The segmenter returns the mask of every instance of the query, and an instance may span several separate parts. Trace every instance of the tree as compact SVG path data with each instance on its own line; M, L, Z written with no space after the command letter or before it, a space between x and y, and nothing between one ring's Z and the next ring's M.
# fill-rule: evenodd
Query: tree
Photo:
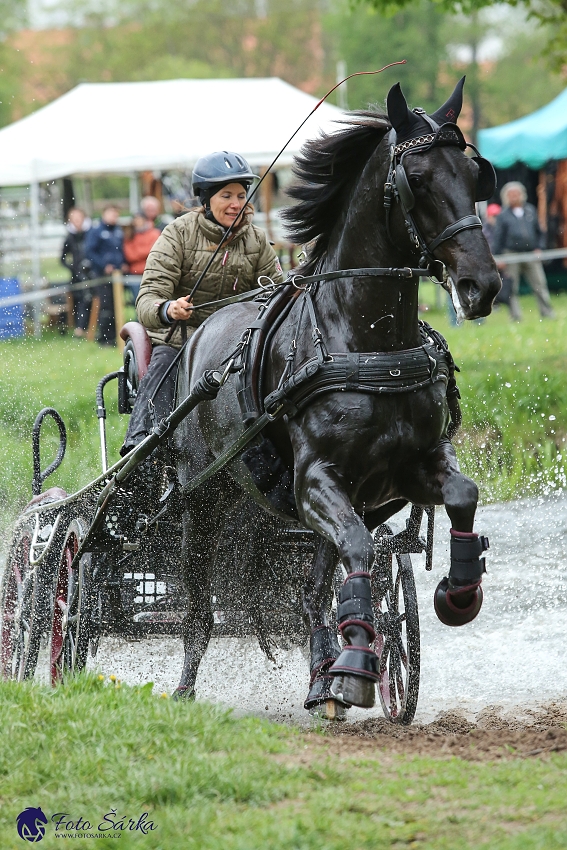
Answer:
M550 63L555 70L559 71L567 60L567 0L432 0L439 10L446 13L470 15L486 8L499 5L503 2L512 7L524 9L529 17L541 25L546 25L547 43L544 49ZM355 3L366 5L384 14L390 15L413 6L417 0L354 0Z
M370 8L351 8L346 0L336 4L334 11L327 16L325 26L328 37L328 50L347 62L348 73L360 70L369 70L406 58L408 65L397 67L378 77L359 77L349 81L348 100L350 108L365 108L370 104L382 103L391 82L400 81L408 102L433 111L452 90L458 77L443 75L442 71L448 56L445 44L445 17L433 3L423 0L412 7L399 10L391 16L385 16ZM429 49L423 50L424 39Z
M10 40L11 34L23 26L27 16L27 0L0 0L0 126L3 126L11 121L14 108L18 101L21 90L22 74L24 70L24 60L19 51Z
M63 59L71 86L80 80L97 81L122 81L170 78L176 76L213 77L256 76L282 76L290 82L315 89L321 86L322 58L319 31L319 3L315 0L237 0L228 4L223 0L195 0L191 3L180 4L155 0L90 0L74 0L67 10L73 27L72 43Z
M348 72L370 69L405 57L407 64L393 69L378 77L362 77L349 81L348 100L350 108L365 108L370 103L382 102L390 84L399 80L411 106L421 106L429 110L438 107L462 75L466 73L465 102L461 123L473 136L476 128L510 121L545 104L565 87L563 78L548 68L541 55L547 36L546 27L535 30L511 14L498 20L481 11L470 16L443 14L437 3L421 0L390 15L384 15L368 5L350 6L348 0L336 0L335 10L326 17L327 47L330 63L340 59L346 61ZM487 58L481 49L487 40L496 36L503 38L498 57Z

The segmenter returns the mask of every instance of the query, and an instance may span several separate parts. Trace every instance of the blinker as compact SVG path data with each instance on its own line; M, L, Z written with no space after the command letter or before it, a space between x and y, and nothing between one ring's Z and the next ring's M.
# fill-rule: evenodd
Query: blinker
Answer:
M404 168L401 162L397 166L395 172L395 183L402 203L406 210L412 210L415 204L415 198L412 191Z
M478 171L475 196L476 202L489 200L493 196L496 189L496 174L492 163L487 159L480 156L471 157L478 167Z

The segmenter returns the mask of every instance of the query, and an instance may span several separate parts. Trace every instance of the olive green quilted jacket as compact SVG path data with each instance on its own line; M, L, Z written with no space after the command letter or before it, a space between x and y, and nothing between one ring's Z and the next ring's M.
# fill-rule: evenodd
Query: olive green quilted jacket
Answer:
M189 293L221 240L224 231L220 226L206 219L202 210L193 210L168 224L150 251L136 304L139 320L146 328L153 344L163 344L170 328L162 323L159 315L160 307L165 301L174 300ZM246 221L220 250L194 296L195 305L249 291L257 287L259 276L264 275L279 283L283 277L277 256L263 230ZM197 327L216 309L212 306L193 313L188 321L189 329ZM182 341L181 329L177 327L169 344L179 348Z

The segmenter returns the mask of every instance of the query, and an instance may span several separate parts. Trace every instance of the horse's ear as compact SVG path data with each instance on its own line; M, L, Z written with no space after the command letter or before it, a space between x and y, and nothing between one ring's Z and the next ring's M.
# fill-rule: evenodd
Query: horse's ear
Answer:
M389 90L387 97L387 106L388 116L392 126L396 131L398 138L408 136L414 128L421 126L421 121L413 112L409 110L407 103L399 82Z
M452 94L443 106L429 116L439 124L450 123L456 123L461 111L463 102L463 89L466 77L463 76L456 86Z

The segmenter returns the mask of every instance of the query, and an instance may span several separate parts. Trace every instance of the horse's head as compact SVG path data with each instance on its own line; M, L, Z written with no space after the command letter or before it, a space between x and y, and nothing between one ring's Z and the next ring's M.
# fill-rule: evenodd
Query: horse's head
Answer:
M467 143L456 123L462 106L463 77L447 102L430 116L420 109L410 110L398 83L391 89L387 97L388 116L392 126L388 139L390 154L390 165L384 193L388 228L392 239L399 246L407 244L408 233L412 249L441 278L441 263L445 265L449 276L448 283L459 318L472 319L488 315L501 285L501 280L475 211L475 202L488 199L495 190L495 175L491 164L474 149L475 156L469 157L464 154Z

